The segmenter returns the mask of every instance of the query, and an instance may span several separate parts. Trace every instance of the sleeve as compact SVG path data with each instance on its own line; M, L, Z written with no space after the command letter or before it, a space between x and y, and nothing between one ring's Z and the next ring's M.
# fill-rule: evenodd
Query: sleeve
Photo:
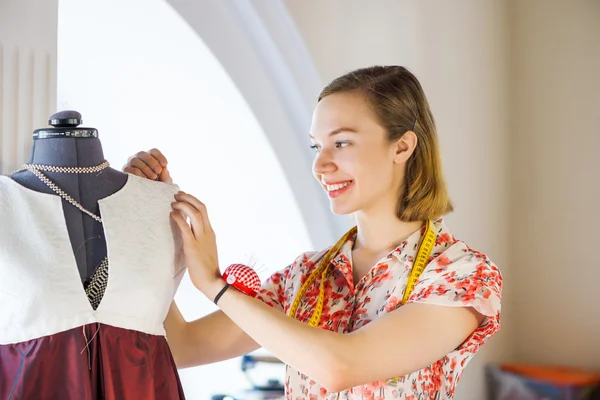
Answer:
M287 303L286 288L286 282L290 272L292 265L290 265L285 268L273 274L262 284L261 288L255 297L271 307L283 312Z
M498 268L484 255L468 249L465 245L452 248L440 255L430 263L417 283L407 303L416 303L438 305L454 307L472 307L486 317L482 323L465 342L460 348L466 347L476 350L500 328L500 319L502 280L502 276Z
M299 288L316 264L315 264L326 251L318 252L313 251L304 253L298 256L292 264L270 276L261 287L256 297L266 304L283 312L287 312L294 295L294 290Z

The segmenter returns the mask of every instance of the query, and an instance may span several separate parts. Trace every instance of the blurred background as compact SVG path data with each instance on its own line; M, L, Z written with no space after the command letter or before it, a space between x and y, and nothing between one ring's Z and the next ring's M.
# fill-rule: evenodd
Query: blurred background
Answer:
M600 0L304 0L0 0L0 173L9 173L29 158L32 130L47 126L48 117L57 110L74 109L83 114L84 125L98 128L107 159L119 169L134 152L157 147L168 157L175 182L207 203L219 241L221 265L248 260L253 254L264 267L263 278L289 264L299 253L331 245L350 225L349 219L331 215L325 195L312 177L308 132L312 110L321 87L332 79L355 68L379 64L395 64L407 66L422 82L438 125L445 171L456 211L445 219L453 233L497 262L504 275L502 328L471 362L458 386L457 400L486 399L486 366L508 362L532 363L600 370L600 291L596 291L600 276L600 256L593 250L599 243L600 151ZM180 371L188 399L209 399L220 392L235 395L252 387L241 368L240 358L224 362ZM187 319L195 319L216 309L211 302L195 291L186 276L175 298ZM275 364L249 370L254 381L283 380L284 368Z

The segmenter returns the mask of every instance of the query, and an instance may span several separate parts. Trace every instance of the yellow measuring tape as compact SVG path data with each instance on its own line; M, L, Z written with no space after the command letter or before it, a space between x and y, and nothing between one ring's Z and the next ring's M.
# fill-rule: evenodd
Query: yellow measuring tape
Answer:
M320 321L324 305L325 285L326 276L332 259L338 254L341 248L348 240L348 239L356 234L357 228L353 227L322 257L318 266L308 278L298 292L290 309L289 316L296 318L297 311L301 301L308 289L315 281L320 274L321 278L320 289L316 305L313 310L313 314L308 322L310 326L317 327ZM421 243L409 277L406 289L401 304L405 304L413 290L419 278L426 266L431 255L436 239L436 235L431 221L426 221L427 228L425 234Z

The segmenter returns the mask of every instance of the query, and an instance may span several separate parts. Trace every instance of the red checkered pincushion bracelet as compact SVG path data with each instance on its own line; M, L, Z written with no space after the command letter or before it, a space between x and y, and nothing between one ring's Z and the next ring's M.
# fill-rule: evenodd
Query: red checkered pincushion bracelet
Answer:
M260 279L254 269L244 264L231 264L224 272L222 278L225 280L226 284L217 295L213 301L216 305L221 297L230 286L232 286L242 292L253 297L256 295L260 288L261 284Z

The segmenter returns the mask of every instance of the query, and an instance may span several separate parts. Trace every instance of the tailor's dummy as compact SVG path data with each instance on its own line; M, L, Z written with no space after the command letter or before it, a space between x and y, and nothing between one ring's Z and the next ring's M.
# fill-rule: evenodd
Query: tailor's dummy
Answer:
M117 399L183 399L184 395L166 338L163 323L184 271L180 237L170 217L171 205L179 188L174 185L144 179L112 169L105 160L97 129L79 127L81 114L68 110L50 117L51 128L35 130L30 161L18 172L0 179L0 399L79 399L84 400Z
M28 164L70 167L90 167L101 165L105 160L97 129L78 127L81 122L81 115L73 110L54 114L50 119L51 128L38 129L34 133L30 159ZM63 210L71 244L82 282L87 283L106 256L106 245L102 224L86 215L63 199ZM127 181L127 174L109 167L97 173L81 173L77 174L50 172L43 172L46 176L85 208L96 214L98 213L98 200L109 196L121 189ZM54 194L56 193L37 177L25 169L12 175L13 180L28 188L40 192Z

